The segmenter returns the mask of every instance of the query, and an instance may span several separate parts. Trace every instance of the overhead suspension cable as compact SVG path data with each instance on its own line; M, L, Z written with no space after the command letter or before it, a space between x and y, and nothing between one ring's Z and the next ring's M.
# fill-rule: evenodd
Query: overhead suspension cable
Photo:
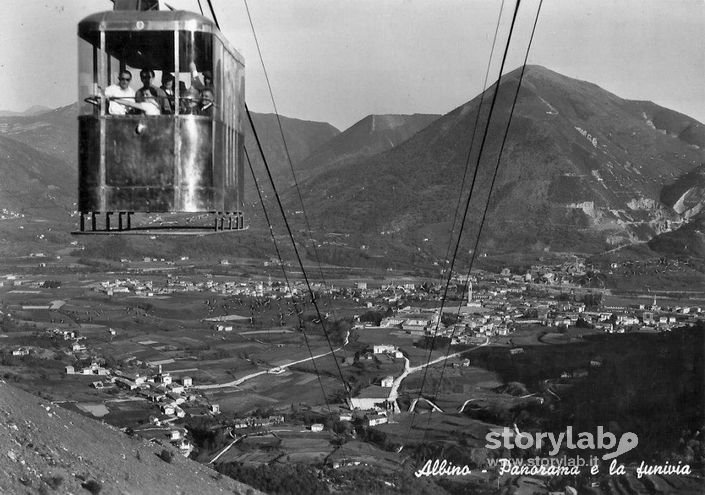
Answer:
M483 106L488 79L495 48L504 7L504 0L502 0L496 25L489 57L483 82L480 99L475 118L471 137L469 143L468 151L465 162L462 179L452 223L449 235L447 247L443 262L444 268L449 257L454 234L462 200L465 184L475 140L476 132L478 127L480 116Z
M494 171L483 213L476 237L472 252L469 266L467 272L465 288L461 291L461 301L464 299L473 266L478 248L481 235L486 219L492 194L499 171L502 156L509 132L513 115L517 102L535 32L539 17L543 1L544 0L540 0L537 10L528 44L526 50L523 63L518 80L516 90L510 110L508 119L494 169ZM447 358L450 353L450 345L449 345L441 372L438 387L435 394L436 396L440 393L440 389L447 364ZM451 342L455 334L455 327L451 333ZM459 306L458 311L457 316L459 316L460 310Z
M314 293L310 282L307 275L292 232L280 197L278 192L260 140L253 122L252 116L246 103L245 110L253 132L254 137L276 199L297 259L299 265L307 287L310 298L315 309L328 345L331 351L331 355L334 361L348 400L350 400L350 391L347 383L344 378L334 350L327 330ZM207 0L215 24L218 29L220 28L211 0Z
M512 19L508 36L503 55L498 78L487 118L472 180L471 187L466 203L450 266L449 267L447 280L441 300L441 304L433 335L428 353L428 356L421 384L418 395L419 400L422 397L423 389L427 379L429 366L431 361L432 353L438 333L449 288L459 247L475 185L482 155L489 131L490 122L493 115L498 95L503 72L507 57L512 37L521 0L517 0ZM408 431L410 433L414 420L412 415Z
M328 331L325 325L325 321L319 308L317 300L308 277L306 273L305 268L288 221L285 212L282 202L274 181L259 138L253 123L251 112L245 103L245 109L249 120L253 130L253 134L258 147L271 185L285 225L294 250L295 255L303 276L310 297L321 325L323 332L342 383L344 387L347 398L350 399L350 391L347 383L344 378L333 348Z
M208 5L215 24L218 29L220 30L220 26L215 13L211 0L207 0ZM200 4L200 0L199 1L199 6Z
M248 4L247 0L243 0L251 28L266 82L272 103L282 141L297 193L302 210L305 224L318 266L322 284L327 285L324 277L316 242L313 238L312 231L294 168L288 145L284 134L283 127L264 60Z
M299 308L290 282L286 270L271 222L266 207L261 191L258 180L255 174L247 149L244 146L244 152L257 192L260 203L262 205L263 211L276 252L286 285L292 297L292 303L294 307L304 339L307 348L315 371L328 412L331 413L330 405L326 393L322 380L321 375L316 364L315 360L308 338L302 316L302 312Z
M316 244L312 237L312 233L301 194L294 170L287 143L284 135L283 128L276 104L266 68L261 51L258 39L246 0L245 1L245 6L262 67L273 106L284 148L296 187L310 240L313 247L323 284L327 285L324 278ZM220 26L215 13L211 0L207 0L210 11L216 26L220 31ZM251 124L254 132L254 123Z

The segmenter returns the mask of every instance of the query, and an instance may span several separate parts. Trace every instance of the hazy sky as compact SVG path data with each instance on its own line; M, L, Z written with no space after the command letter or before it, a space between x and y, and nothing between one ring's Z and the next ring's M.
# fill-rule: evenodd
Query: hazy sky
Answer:
M501 0L248 0L278 108L283 115L303 119L329 122L342 130L369 114L398 113L445 113L471 99L481 90ZM705 0L545 0L529 60L569 76L591 81L624 98L651 100L705 122ZM82 18L94 12L113 8L109 0L3 0L4 13L0 19L0 109L19 111L36 104L56 107L76 101L76 25ZM246 60L248 104L253 111L269 112L273 109L242 0L212 0L222 30ZM523 0L507 69L519 66L539 0ZM495 79L515 0L506 0L491 79ZM166 0L169 5L198 12L198 0Z

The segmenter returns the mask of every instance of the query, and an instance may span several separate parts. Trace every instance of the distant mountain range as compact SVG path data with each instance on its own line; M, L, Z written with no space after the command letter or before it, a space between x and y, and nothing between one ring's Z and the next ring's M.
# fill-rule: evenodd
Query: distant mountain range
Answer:
M369 115L340 134L329 140L302 161L298 162L295 170L304 177L310 177L322 172L329 172L340 168L347 164L353 163L391 149L402 143L440 117L440 115L428 114L414 114L412 115Z
M77 122L78 106L74 104L32 115L12 116L0 117L0 135L19 141L46 153L71 165L77 170L78 141L77 136Z
M308 156L315 150L340 134L339 130L327 123L298 120L282 116L278 120L276 114L261 114L252 112L253 121L262 145L265 156L274 176L286 184L293 180L290 166L295 165ZM245 145L255 170L263 170L263 162L255 141L251 127L246 119ZM248 197L252 198L256 196L250 173L246 164L246 170ZM283 130L286 146L281 137L280 123Z
M67 193L76 188L75 177L75 167L55 157L21 142L0 135L0 173L3 178L0 187L3 208L18 212L36 211L42 218L56 219L59 215L64 215L72 209L72 197Z
M590 254L649 240L689 222L688 212L702 207L703 198L693 189L688 194L686 211L673 207L679 195L672 189L673 204L662 203L661 196L665 186L687 188L693 173L705 160L701 144L705 138L705 128L696 120L650 103L626 101L590 83L575 80L538 66L529 66L526 70L499 167L480 247L483 252L565 251ZM472 245L482 213L519 78L518 70L504 76L500 85L435 121L408 140L386 152L318 174L305 184L304 197L316 207L311 216L322 231L342 231L359 234L358 244L411 246L427 252L429 259L444 256L459 196L464 206L467 195L458 196L476 120L478 127L466 177L472 177L493 94L498 91L496 106L494 110L465 229L466 249Z
M31 116L39 114L44 113L51 110L51 108L44 106L38 105L34 105L22 112L11 111L5 110L0 110L0 117L13 116Z
M527 66L499 167L480 244L481 253L532 253L567 252L595 254L633 245L648 245L655 254L701 253L701 228L705 196L705 127L694 119L649 102L624 100L590 83L569 78L539 66ZM354 262L391 257L408 263L429 265L445 258L450 240L458 233L459 217L464 209L492 99L497 90L497 101L492 115L463 234L462 251L466 254L474 243L519 77L518 70L502 77L501 82L446 115L369 115L342 133L330 124L280 117L289 152L284 148L275 114L252 114L264 151L287 209L296 225L301 207L289 165L289 156L296 173L305 208L323 257L328 261ZM14 211L33 211L33 217L64 218L70 225L76 185L76 106L69 106L36 115L0 117L0 173L11 178L2 189L0 200ZM250 175L246 166L248 213L252 227L250 235L264 235L265 226ZM269 188L249 125L245 143L263 189Z

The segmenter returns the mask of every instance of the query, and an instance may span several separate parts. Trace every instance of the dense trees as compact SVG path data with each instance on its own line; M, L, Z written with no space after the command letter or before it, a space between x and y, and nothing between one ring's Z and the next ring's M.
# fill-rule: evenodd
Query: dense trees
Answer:
M323 495L329 493L327 485L315 475L312 468L301 465L262 465L254 467L231 463L218 466L218 471L228 476L251 486L266 493L277 495L299 494L304 493L315 495Z
M438 350L439 349L447 349L450 344L451 340L450 338L442 336L438 336L434 337L425 336L415 343L415 345L421 348L426 349Z
M378 311L367 311L359 317L360 322L366 322L371 323L375 326L379 326L382 320L385 316L384 314Z
M543 431L561 431L569 424L579 431L594 431L597 425L616 425L620 430L639 432L639 455L658 455L664 452L673 452L678 446L678 439L682 431L694 431L702 427L702 411L705 406L705 371L701 356L705 338L702 328L678 329L662 334L631 333L611 335L596 335L587 337L579 344L560 345L560 352L556 352L556 346L535 347L521 355L512 356L504 349L482 349L474 353L474 362L480 367L499 373L506 382L516 381L527 385L529 390L540 390L544 379L558 379L563 371L573 372L580 369L586 373L579 378L569 378L562 392L560 401L553 402L551 409L539 408L529 413L531 418L542 423ZM466 412L473 417L501 424L513 421L520 424L527 419L517 410L505 412L484 408L480 410L471 409ZM601 356L602 366L591 366L589 362L597 356Z
M443 493L431 479L414 477L411 472L401 471L390 473L374 467L359 468L352 470L333 470L301 465L281 465L277 464L263 465L256 467L231 463L221 465L217 468L219 472L267 493L274 495L297 495L302 493L315 495L331 493L330 486L334 487L333 493L348 494L395 494L414 495Z

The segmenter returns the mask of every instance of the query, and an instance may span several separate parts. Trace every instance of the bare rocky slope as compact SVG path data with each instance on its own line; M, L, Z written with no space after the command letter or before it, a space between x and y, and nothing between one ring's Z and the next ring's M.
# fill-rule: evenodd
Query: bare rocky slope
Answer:
M0 494L47 493L74 494L91 493L131 495L224 494L257 494L261 492L216 472L203 465L185 458L169 445L161 446L125 434L115 428L72 412L29 394L0 381ZM171 451L174 455L169 463L159 456L163 449Z

